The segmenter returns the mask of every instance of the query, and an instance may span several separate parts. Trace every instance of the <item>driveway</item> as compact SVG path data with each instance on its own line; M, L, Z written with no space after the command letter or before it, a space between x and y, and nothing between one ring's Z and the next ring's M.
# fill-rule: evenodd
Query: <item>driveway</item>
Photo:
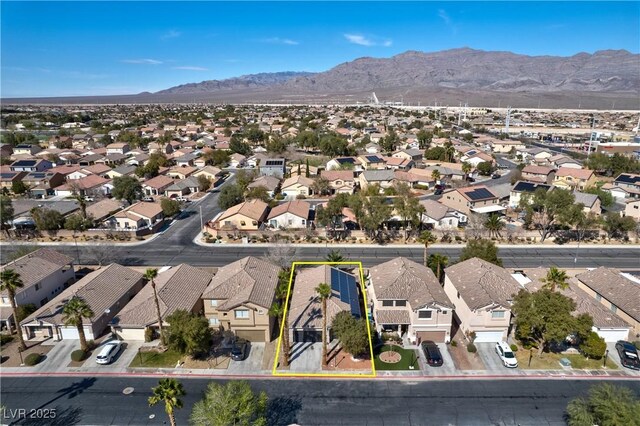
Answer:
M607 342L607 348L609 352L608 354L607 363L614 362L618 367L619 371L627 375L632 376L640 376L640 370L635 370L628 368L622 366L619 355L615 347L615 342Z
M47 353L44 361L33 367L36 372L62 372L67 371L67 367L71 360L70 356L73 351L80 348L79 340L64 339L53 344L54 347Z
M308 342L306 343L294 343L292 346L290 361L290 372L300 372L315 373L322 372L322 343L312 343Z
M417 349L419 354L422 371L427 375L439 376L446 375L455 375L459 373L455 366L448 349L448 346L444 343L436 343L441 353L443 360L443 365L438 367L432 367L427 364L426 357L422 348L418 346Z
M477 352L485 365L488 374L513 375L518 375L520 373L518 368L509 368L504 366L498 355L495 351L495 343L476 343Z
M265 343L261 342L251 342L249 352L246 359L242 361L236 361L231 358L227 371L230 374L253 374L262 372L262 364L264 355Z

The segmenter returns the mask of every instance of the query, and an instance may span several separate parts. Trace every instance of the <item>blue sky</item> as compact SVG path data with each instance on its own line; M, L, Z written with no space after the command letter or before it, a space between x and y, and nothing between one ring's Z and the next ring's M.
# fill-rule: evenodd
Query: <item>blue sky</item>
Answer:
M389 57L407 50L436 51L465 46L478 49L511 51L522 54L570 56L577 53L622 48L637 54L640 46L640 2L418 2L330 3L312 2L192 2L2 2L1 25L1 97L14 97L126 94L160 90L179 84L232 77L250 73L284 71L324 71L338 64L364 56Z

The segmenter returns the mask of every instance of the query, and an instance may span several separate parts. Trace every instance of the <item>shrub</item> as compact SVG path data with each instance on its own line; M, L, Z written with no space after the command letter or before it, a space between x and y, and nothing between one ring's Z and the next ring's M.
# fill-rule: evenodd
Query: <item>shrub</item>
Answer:
M477 352L477 348L476 347L473 343L469 343L468 345L467 343L467 351L471 353L475 353Z
M457 341L453 340L450 342L450 343L452 347L457 347Z
M634 341L633 344L637 349L640 349L640 341Z
M38 364L39 363L43 360L43 356L41 354L37 353L34 353L27 355L24 360L25 365L29 366L33 366Z
M595 332L591 331L587 337L583 341L580 345L580 349L583 354L588 358L601 359L605 352L606 348L606 344L604 340Z
M149 327L150 328L146 328L144 334L144 339L146 343L153 341L155 337L155 333L154 329Z
M513 352L517 352L518 350L518 346L515 344L511 344L510 347Z
M11 342L14 338L13 336L2 334L0 334L0 346L2 346Z
M81 349L77 349L79 350L75 350L71 353L71 357L72 361L79 362L85 360L87 357L87 352L86 352Z

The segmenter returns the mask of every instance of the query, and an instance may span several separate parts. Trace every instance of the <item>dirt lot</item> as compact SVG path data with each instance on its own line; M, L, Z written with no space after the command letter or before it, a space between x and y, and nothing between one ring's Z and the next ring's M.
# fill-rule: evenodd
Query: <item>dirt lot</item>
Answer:
M353 360L351 354L346 353L341 349L337 349L337 351L333 351L328 354L328 366L323 369L333 371L347 370L345 371L354 370L372 371L371 359Z

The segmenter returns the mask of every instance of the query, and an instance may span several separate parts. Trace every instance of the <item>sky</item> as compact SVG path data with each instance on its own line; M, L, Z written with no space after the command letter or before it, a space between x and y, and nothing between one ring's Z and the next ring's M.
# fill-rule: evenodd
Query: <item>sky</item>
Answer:
M303 71L319 72L363 56L388 57L410 50L430 52L462 47L486 50L510 51L521 54L569 56L579 53L610 49L625 49L633 53L640 53L640 2L371 2L51 2L2 1L0 17L1 53L0 97L21 97L131 94L145 91L154 92L180 84L232 77L260 72Z

